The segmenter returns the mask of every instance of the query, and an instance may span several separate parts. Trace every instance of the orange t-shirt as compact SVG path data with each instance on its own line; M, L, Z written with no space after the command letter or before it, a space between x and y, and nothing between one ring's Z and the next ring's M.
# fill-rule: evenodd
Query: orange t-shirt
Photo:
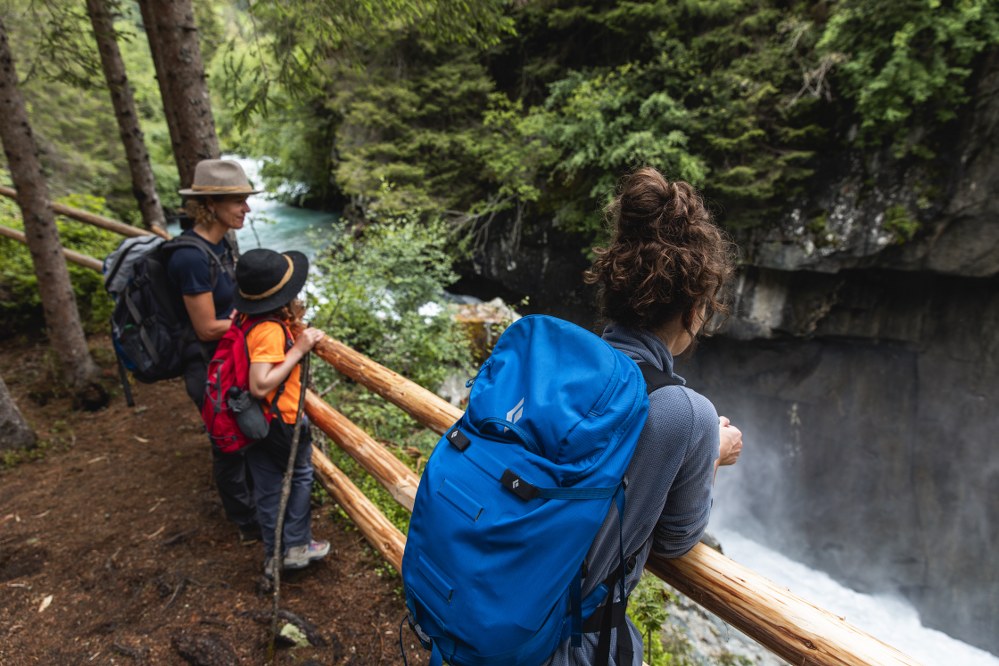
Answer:
M264 363L279 364L285 360L288 339L285 327L275 321L264 321L253 328L247 337L247 345L250 363ZM301 388L300 367L296 364L284 382L284 389L278 400L278 409L284 422L294 425L296 416ZM269 409L278 388L276 388L268 394L263 402L265 409Z

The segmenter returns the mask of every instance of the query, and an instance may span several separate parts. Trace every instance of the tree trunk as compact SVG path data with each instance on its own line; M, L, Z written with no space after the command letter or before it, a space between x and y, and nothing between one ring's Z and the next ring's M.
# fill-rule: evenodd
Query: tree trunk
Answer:
M36 442L36 436L33 430L29 427L9 392L2 377L0 377L0 450L32 448Z
M161 97L161 101L171 140L171 146L180 176L181 183L185 182L184 175L181 171L182 164L178 157L181 144L180 133L177 120L174 113L174 105L171 99L167 81L167 67L164 63L160 48L160 40L155 17L155 10L150 0L138 0L145 31L149 45L157 82ZM193 173L188 175L193 178Z
M98 383L99 369L89 353L56 226L47 185L38 156L38 150L19 88L17 76L4 24L0 18L0 135L24 221L25 233L37 280L50 342L58 357L64 379L87 405L106 404L107 395Z
M162 92L165 83L166 93L162 96L168 117L172 114L176 124L177 136L172 138L181 186L185 188L191 185L195 166L199 160L218 158L220 154L191 0L140 0L152 52L159 54L154 61Z
M100 54L104 75L110 94L130 170L134 195L141 211L144 224L150 230L157 228L165 229L166 223L162 207L156 191L155 181L134 101L133 95L117 43L112 18L103 0L86 0L87 8Z

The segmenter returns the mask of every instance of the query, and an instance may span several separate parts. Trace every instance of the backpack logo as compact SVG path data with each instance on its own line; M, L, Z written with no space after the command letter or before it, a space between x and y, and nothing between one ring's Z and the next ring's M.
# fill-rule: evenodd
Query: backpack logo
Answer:
M510 410L506 414L506 420L515 424L523 417L526 396L521 398L519 402ZM509 428L504 427L503 432L507 432Z
M522 397L518 403L506 414L506 420L516 423L523 417L525 397Z

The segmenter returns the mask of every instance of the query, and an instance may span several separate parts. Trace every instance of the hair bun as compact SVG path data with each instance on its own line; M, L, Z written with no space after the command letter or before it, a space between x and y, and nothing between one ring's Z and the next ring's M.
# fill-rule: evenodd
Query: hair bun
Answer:
M693 186L681 181L671 182L654 168L644 167L626 176L621 181L617 196L607 210L613 236L607 248L595 248L596 259L585 275L587 283L599 285L602 315L610 320L644 330L654 331L669 321L678 320L691 335L695 335L694 317L710 316L713 312L724 312L724 305L720 300L721 289L732 270L732 256L729 243L711 220L711 215Z
M670 182L657 170L651 167L644 167L627 176L622 182L619 195L616 200L616 210L611 212L617 220L617 230L621 238L632 237L646 239L676 239L682 237L688 225L704 210L703 203L692 186L683 181Z

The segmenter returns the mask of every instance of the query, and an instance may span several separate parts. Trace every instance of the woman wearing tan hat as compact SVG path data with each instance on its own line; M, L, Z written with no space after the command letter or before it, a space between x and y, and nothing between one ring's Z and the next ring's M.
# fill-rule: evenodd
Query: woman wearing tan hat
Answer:
M198 339L185 349L185 388L199 410L204 397L207 366L220 339L230 327L236 289L233 251L225 237L228 231L242 228L248 209L247 197L260 191L252 187L242 167L236 161L212 159L199 162L196 166L192 187L178 191L186 200L185 210L195 223L182 234L200 240L203 248L184 246L173 251L168 262L168 274L180 293ZM238 526L241 541L250 544L261 537L252 495L252 486L242 454L222 454L213 447L213 475L227 517Z

